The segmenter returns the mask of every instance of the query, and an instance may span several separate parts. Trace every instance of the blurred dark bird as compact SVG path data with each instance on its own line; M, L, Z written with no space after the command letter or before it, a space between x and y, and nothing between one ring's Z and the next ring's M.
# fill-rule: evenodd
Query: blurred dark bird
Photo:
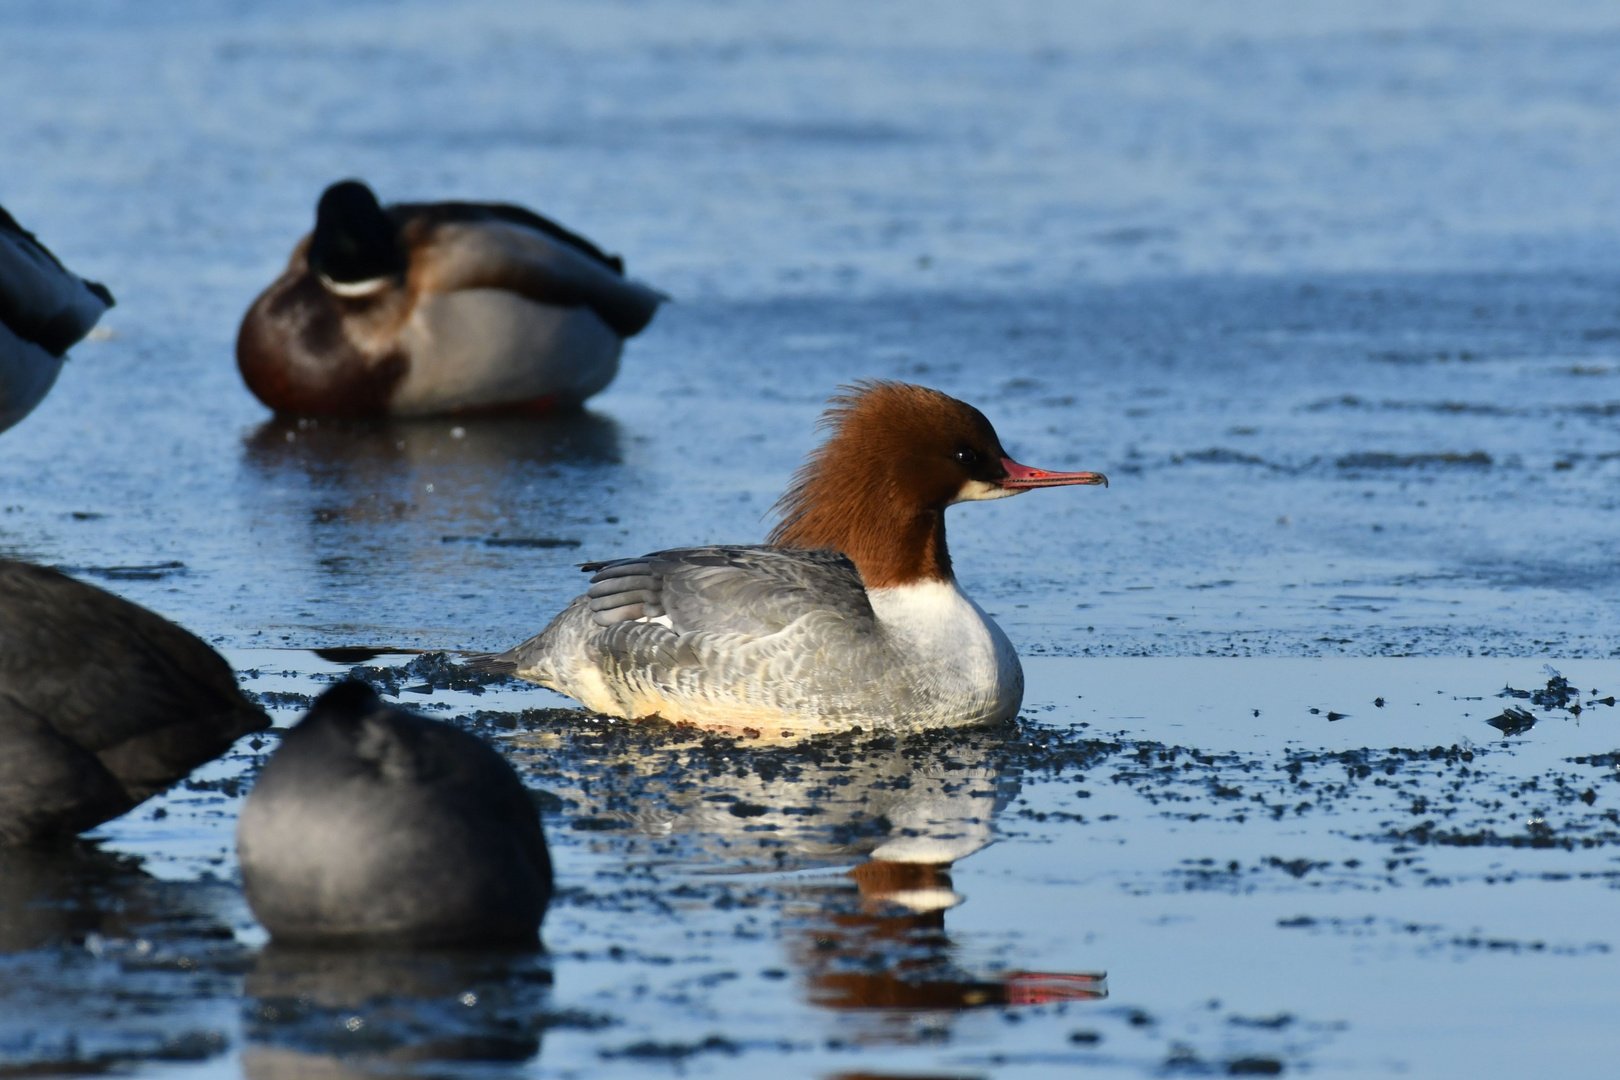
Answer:
M225 752L241 735L268 727L268 718L244 697L227 662L199 639L146 609L48 568L0 559L0 844L37 844L58 841L119 816Z
M238 819L238 848L245 890L254 913L278 944L364 943L432 947L534 947L552 889L551 865L536 806L515 771L495 750L472 733L386 705L364 683L345 681L321 696L264 767Z
M33 410L49 391L58 376L67 350L84 337L115 300L107 288L99 283L85 281L72 273L33 235L23 228L0 206L0 432L12 426Z
M542 412L576 406L611 383L624 341L647 327L664 295L624 276L622 260L534 212L512 205L452 202L381 206L366 184L349 179L329 186L319 201L314 232L297 243L286 271L248 308L236 344L239 368L251 392L276 412L324 415L420 415L515 410Z

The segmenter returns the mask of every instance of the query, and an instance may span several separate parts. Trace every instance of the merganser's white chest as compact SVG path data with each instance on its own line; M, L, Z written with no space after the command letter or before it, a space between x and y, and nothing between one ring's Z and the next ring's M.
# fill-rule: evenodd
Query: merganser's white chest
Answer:
M952 580L869 590L869 599L898 674L910 682L913 693L948 722L963 723L965 717L982 720L1002 720L1016 715L1023 693L1022 669L1015 650L1000 627Z

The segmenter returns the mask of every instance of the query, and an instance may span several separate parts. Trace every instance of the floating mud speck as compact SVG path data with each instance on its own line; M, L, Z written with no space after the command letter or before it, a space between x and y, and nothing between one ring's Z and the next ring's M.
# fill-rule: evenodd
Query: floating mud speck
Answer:
M186 565L178 560L151 564L104 566L55 566L60 572L73 576L86 576L112 581L144 581L161 580L170 576L186 573Z
M478 543L488 547L503 548L530 548L537 549L578 548L583 544L581 540L569 538L541 537L502 537L498 536L484 537L446 535L441 537L441 543Z
M447 652L436 651L419 655L406 664L395 666L355 666L343 676L333 676L334 680L345 677L365 682L380 693L397 697L403 692L425 695L444 690L453 690L481 696L489 686L512 684L516 682L506 675L481 672L460 663Z
M1556 669L1546 664L1544 670L1548 676L1547 684L1540 689L1528 691L1506 686L1496 695L1501 698L1513 698L1530 701L1537 707L1545 711L1562 710L1578 717L1583 710L1580 691ZM1598 705L1612 706L1615 700L1613 696L1597 697L1599 690L1592 689L1585 706Z
M334 663L347 664L361 664L380 656L413 654L417 650L404 650L386 647L345 646L341 647L318 648L311 650L317 657Z
M1450 452L1438 453L1399 454L1380 452L1367 452L1350 454L1340 457L1335 464L1341 469L1394 469L1448 467L1486 468L1493 464L1492 456L1482 451L1474 451L1467 454Z

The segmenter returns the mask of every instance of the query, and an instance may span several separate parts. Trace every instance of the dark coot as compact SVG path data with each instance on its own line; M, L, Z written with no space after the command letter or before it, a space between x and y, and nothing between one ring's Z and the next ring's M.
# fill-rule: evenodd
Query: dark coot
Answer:
M268 727L268 718L244 697L227 662L198 638L139 606L51 569L0 559L0 844L35 844L57 842L120 815L226 751L241 735Z
M551 866L537 810L520 778L498 752L473 734L387 705L364 683L344 681L320 697L264 768L238 819L238 847L247 899L277 944L384 944L420 947L534 947L552 888Z

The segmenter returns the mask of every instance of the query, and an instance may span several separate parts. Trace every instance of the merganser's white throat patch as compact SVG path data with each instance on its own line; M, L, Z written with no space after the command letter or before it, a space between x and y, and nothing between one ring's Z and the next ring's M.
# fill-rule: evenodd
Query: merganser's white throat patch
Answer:
M960 489L948 505L969 501L982 501L999 499L1022 494L1024 489L1008 488L1001 485L970 478Z

